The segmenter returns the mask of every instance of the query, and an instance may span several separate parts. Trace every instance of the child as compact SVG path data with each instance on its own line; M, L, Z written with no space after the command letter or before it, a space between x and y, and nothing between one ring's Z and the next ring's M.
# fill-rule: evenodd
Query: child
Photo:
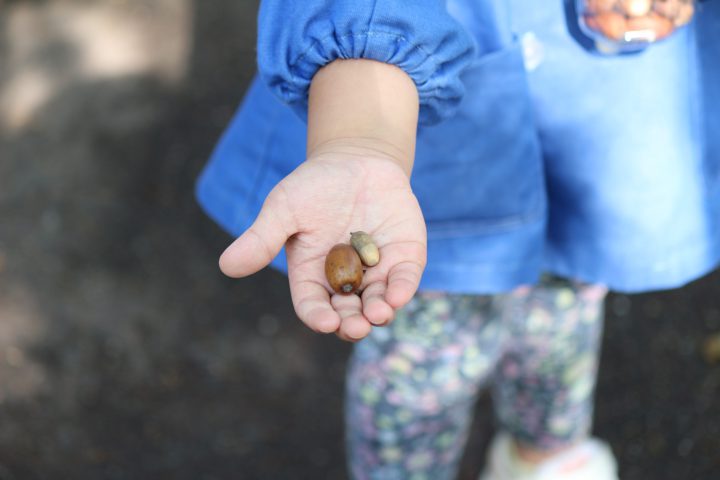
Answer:
M270 264L288 273L293 304L300 319L317 332L333 333L356 344L348 373L346 418L350 472L354 479L450 479L455 475L477 389L492 379L500 431L491 448L483 480L551 479L616 480L615 460L606 444L589 436L605 288L634 292L679 286L713 269L720 257L720 137L712 133L720 121L720 8L716 2L703 3L691 25L635 55L602 56L586 48L573 8L559 0L544 2L542 11L531 0L301 0L265 0L260 9L258 51L260 73L198 183L198 197L210 215L239 238L222 254L221 269L233 277L247 276ZM347 243L350 231L369 231L381 249L381 263L367 271L360 296L332 294L323 273L324 257L335 243Z

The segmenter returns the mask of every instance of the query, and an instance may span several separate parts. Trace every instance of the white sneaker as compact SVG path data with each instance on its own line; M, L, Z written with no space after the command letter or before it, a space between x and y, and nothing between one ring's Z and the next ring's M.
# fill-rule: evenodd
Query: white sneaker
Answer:
M533 465L518 458L514 450L511 438L508 434L502 433L495 437L491 444L485 469L478 480L618 480L617 464L609 446L598 439L589 439L578 445L538 465Z

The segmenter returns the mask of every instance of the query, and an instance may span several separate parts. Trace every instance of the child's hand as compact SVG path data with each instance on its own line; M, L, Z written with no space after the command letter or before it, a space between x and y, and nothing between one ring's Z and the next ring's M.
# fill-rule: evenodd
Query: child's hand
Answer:
M227 249L220 260L221 269L230 276L243 277L253 273L268 265L285 244L291 294L296 313L311 329L322 332L336 332L339 337L351 341L362 339L369 334L373 325L383 325L393 319L395 309L405 305L416 292L426 261L426 231L421 211L410 186L409 178L413 163L419 104L418 92L412 79L398 67L373 60L334 60L314 74L308 97L308 160L280 182L269 194L255 223ZM349 243L351 231L369 232L380 250L380 263L366 271L361 287L361 295L342 295L333 293L325 276L324 267L326 255L336 243Z
M229 276L242 277L254 273L269 264L285 244L287 253L290 288L295 310L300 319L312 329L320 332L336 332L339 337L351 341L362 339L369 334L372 325L384 325L393 318L395 309L402 307L411 299L417 289L426 259L426 232L421 210L411 189L407 173L388 155L344 145L316 154L280 182L268 196L255 223L224 252L220 260L221 269ZM370 234L380 249L381 262L366 271L359 296L335 294L330 288L324 273L325 256L336 243L349 243L350 233L361 229Z

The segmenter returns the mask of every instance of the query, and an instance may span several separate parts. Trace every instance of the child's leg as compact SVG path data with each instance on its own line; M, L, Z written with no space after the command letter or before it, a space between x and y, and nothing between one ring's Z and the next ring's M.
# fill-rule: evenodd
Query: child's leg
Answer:
M356 345L348 372L346 418L349 464L352 478L356 480L450 480L455 476L471 422L474 404L479 386L493 370L501 351L502 335L498 312L499 297L455 296L440 294L418 294L387 328L375 328L370 336Z
M605 287L575 283L559 280L545 280L535 288L518 290L508 297L508 317L505 322L509 331L507 346L497 370L494 392L495 406L500 427L513 437L521 455L527 460L536 461L571 446L589 435L593 410L593 396L596 379L603 319L603 302L607 292Z

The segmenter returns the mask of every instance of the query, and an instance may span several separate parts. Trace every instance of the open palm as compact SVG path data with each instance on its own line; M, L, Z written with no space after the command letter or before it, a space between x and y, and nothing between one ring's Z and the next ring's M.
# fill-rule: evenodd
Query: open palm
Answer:
M268 196L255 223L226 250L220 260L222 271L233 277L247 276L266 266L285 244L287 254L290 289L295 310L300 319L314 330L327 333L335 332L345 340L357 340L366 336L374 325L383 325L393 318L395 309L402 307L412 298L418 286L426 260L426 232L423 217L406 173L390 159L384 157L344 153L326 154L308 160L280 182ZM325 277L324 264L327 253L336 243L349 243L350 232L362 230L370 234L380 249L381 262L365 272L360 295L344 295L333 293Z

